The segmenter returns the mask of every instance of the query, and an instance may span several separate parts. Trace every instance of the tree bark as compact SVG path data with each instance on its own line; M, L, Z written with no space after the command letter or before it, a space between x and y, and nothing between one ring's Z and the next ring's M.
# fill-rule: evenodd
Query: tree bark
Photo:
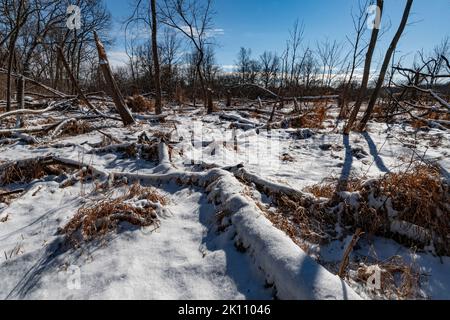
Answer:
M156 96L155 111L157 115L162 114L162 100L161 83L160 66L158 53L157 38L157 27L156 4L156 0L151 0L151 4L152 26L152 48L153 60L155 72L155 80Z
M24 97L25 87L25 83L24 76L22 76L17 79L16 92L17 108L20 109L24 109L25 107L25 101ZM22 117L18 114L16 123L16 127L23 127L23 124Z
M214 110L213 100L212 97L212 93L213 93L211 89L209 87L207 90L207 112L208 114L212 114Z
M227 107L231 107L231 91L229 90L227 90L226 95L226 105Z
M400 25L386 53L380 73L377 82L376 87L372 95L365 113L359 125L358 129L362 131L366 128L367 123L370 119L373 111L381 89L385 79L386 72L393 54L399 41L402 34L406 26L410 12L414 0L408 0L406 5Z
M25 5L24 0L21 0L18 7L17 18L15 30L11 37L8 49L9 52L8 61L7 84L6 111L11 111L11 107L12 81L12 73L13 61L15 54L15 47L19 33L24 21L22 21L22 11Z
M378 38L379 30L378 26L374 26L371 37L368 49L366 56L363 77L360 90L358 96L357 100L344 130L344 134L348 135L352 129L355 122L365 96L367 91L367 87L369 79L370 73L370 69L373 56L376 44ZM379 21L381 21L383 9L384 0L377 0L377 5L380 10L380 16Z
M100 62L100 66L102 70L106 83L114 102L117 110L120 115L124 125L128 125L136 123L130 111L127 106L118 86L113 76L104 47L99 38L96 32L94 30L94 36L98 52Z

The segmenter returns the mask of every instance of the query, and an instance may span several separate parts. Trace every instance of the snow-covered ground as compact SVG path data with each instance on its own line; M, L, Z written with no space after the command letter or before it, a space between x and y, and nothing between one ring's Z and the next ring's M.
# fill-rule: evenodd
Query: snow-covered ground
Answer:
M171 114L164 125L143 120L127 129L112 121L103 121L102 132L124 142L135 142L144 130L149 137L157 130L171 133L171 168L143 159L125 156L121 152L90 153L93 145L102 141L104 135L98 131L55 139L49 143L30 145L17 142L0 146L0 163L51 155L89 165L108 174L112 172L147 176L150 180L141 182L155 187L169 199L167 210L171 213L160 217L160 227L137 228L129 224L121 224L120 230L101 240L84 244L79 248L67 247L58 232L83 204L99 200L93 182L60 188L54 177L45 177L27 184L7 187L23 187L26 191L8 204L0 204L0 236L0 298L13 299L55 298L60 299L259 299L287 298L300 299L374 298L352 280L346 283L333 274L351 237L318 247L307 254L284 233L273 226L245 194L244 189L230 173L216 168L218 177L203 184L194 183L181 185L164 178L173 174L199 175L207 180L207 168L243 165L247 171L269 181L299 190L330 177L341 178L355 175L370 178L405 167L412 156L438 162L445 172L449 170L450 135L436 129L416 133L408 126L372 123L367 134L354 133L347 137L334 131L334 120L327 120L323 130L301 131L293 129L254 130L230 129L230 121L222 119L219 114L203 115L196 111L187 111L182 114ZM401 255L406 262L415 264L426 275L421 287L425 298L450 300L450 257L433 257L428 252L414 252L392 240L377 238L370 242L361 242L353 254L385 260L395 255ZM223 211L232 211L228 227L219 232L216 215ZM238 117L239 113L226 113Z
M272 291L264 287L264 277L255 269L248 256L235 250L233 242L213 235L209 231L214 223L214 208L207 200L205 194L195 188L182 188L174 184L163 185L162 189L170 202L167 208L171 216L162 217L161 227L153 231L152 227L137 229L130 225L123 226L118 234L108 239L107 244L95 242L75 251L58 248L61 244L61 238L55 235L57 228L70 218L82 201L79 186L61 189L53 182L38 183L25 195L9 207L10 221L1 226L1 251L10 252L12 248L19 248L19 252L7 260L2 261L0 272L2 283L0 293L2 298L15 299L219 299L271 299ZM43 187L33 198L32 193L39 186Z

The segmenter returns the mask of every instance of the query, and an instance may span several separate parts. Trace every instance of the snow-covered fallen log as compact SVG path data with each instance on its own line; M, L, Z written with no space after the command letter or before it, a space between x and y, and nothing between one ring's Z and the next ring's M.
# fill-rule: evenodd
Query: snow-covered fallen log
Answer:
M146 120L152 122L158 122L164 120L168 117L168 114L156 115L146 115L138 114L134 113L133 116L138 120Z
M160 143L159 149L161 169L165 169L165 173L149 174L126 173L118 172L113 174L115 179L125 179L129 182L136 181L156 183L174 181L184 184L193 184L204 188L209 194L208 198L223 210L229 210L231 214L231 220L236 230L238 238L247 249L257 265L262 269L269 283L273 283L276 288L278 297L282 299L359 299L359 296L338 277L332 274L312 259L303 251L285 234L273 226L271 222L267 220L252 201L243 196L243 187L232 173L219 169L215 169L201 173L178 171L171 166L167 147L164 143ZM271 189L288 193L300 194L297 191L251 176L252 180L257 183L268 185ZM56 157L55 160L74 165L79 167L85 165L76 161ZM92 167L88 167L92 172L106 179L108 174Z
M39 142L40 141L36 138L32 136L25 133L13 133L12 136L20 140L20 141L24 141L25 143L32 144L38 144Z
M238 123L242 124L247 125L254 128L260 126L260 124L256 122L249 120L237 115L233 115L224 113L220 113L220 118L225 120L238 122Z
M243 168L238 166L239 167L231 167L229 170L237 177L244 180L254 184L259 188L262 189L265 193L270 194L276 193L277 194L281 193L301 200L309 205L315 202L317 202L312 195L308 194L285 185L278 184L274 182L269 181L249 172Z
M44 109L37 109L39 110L31 109L20 109L0 114L0 119L2 119L10 116L23 115L34 115L43 114L54 110L69 103L76 99L72 98L74 99L65 100L57 103L53 102L52 102Z
M230 173L226 173L222 170L215 169L211 171L209 175L218 175L207 188L210 200L221 205L221 210L226 209L232 212L231 219L233 225L236 229L237 236L254 260L258 267L262 269L266 276L267 282L273 283L276 288L277 296L281 299L320 300L325 299L334 299L339 300L360 298L346 283L337 276L332 274L316 262L294 243L285 233L274 227L270 221L265 218L255 205L242 195L243 191L242 187Z
M58 125L60 123L55 123L57 124L42 125L33 127L23 128L4 129L0 129L0 135L12 135L16 133L33 133L42 131L46 131L50 130Z

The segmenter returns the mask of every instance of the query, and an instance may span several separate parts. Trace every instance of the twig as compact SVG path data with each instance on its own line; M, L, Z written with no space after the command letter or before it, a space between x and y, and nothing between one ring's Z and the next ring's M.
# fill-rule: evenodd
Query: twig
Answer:
M354 247L357 243L361 236L365 232L362 232L361 228L358 228L353 236L351 241L347 247L344 254L339 270L338 275L340 278L344 278L345 272L349 262L349 257Z

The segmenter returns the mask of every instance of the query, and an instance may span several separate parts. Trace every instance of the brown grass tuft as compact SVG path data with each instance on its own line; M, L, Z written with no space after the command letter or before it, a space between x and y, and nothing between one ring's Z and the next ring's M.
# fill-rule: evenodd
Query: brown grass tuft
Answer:
M4 186L16 183L28 183L36 179L40 179L46 176L51 175L58 176L62 174L75 171L73 167L60 163L55 163L53 159L43 158L36 158L27 160L17 161L2 165L0 169L0 185Z
M358 207L351 206L336 190L335 184L329 181L308 187L304 190L316 196L330 199L327 205L330 208L335 208L340 205L343 215L343 223L354 228L360 228L370 234L377 234L389 237L400 237L391 233L391 220L388 215L395 213L397 221L402 221L421 228L413 231L420 233L424 230L433 235L433 243L438 253L446 255L450 254L450 212L449 208L450 198L449 186L442 177L439 169L431 165L421 164L411 165L407 172L395 173L389 173L379 179L374 179L367 183L360 179L353 178L346 182L345 189L348 192L354 193L358 200ZM401 237L395 240L408 244L415 244L409 239Z
M374 274L377 269L380 273L380 287L378 290L390 299L416 299L420 297L420 273L411 265L406 264L401 256L394 256L387 260L371 265L361 264L357 269L357 274L356 281L366 284L368 279Z
M60 135L63 136L70 136L79 135L91 132L93 129L91 125L88 122L80 120L78 121L74 121L65 126Z
M155 189L142 187L137 184L135 184L130 187L125 195L114 199L107 199L94 203L90 206L80 208L73 218L71 219L61 231L61 233L66 235L67 240L71 243L76 246L82 241L91 241L97 238L101 238L118 227L121 222L127 222L133 225L141 227L145 227L153 225L158 228L159 222L157 214L157 209L158 205L163 206L167 205L168 201L165 197L158 193ZM143 206L136 206L133 201L148 200L147 204Z
M298 117L291 121L290 127L295 128L310 128L323 129L324 127L323 123L328 117L326 103L319 103L314 106L313 109L307 112L302 116Z
M10 165L3 169L1 174L0 181L2 186L8 185L14 183L27 183L32 181L36 179L39 179L45 176L46 174L44 170L44 166L38 161L33 161L27 165L23 165L19 163L15 163Z
M147 99L144 97L140 95L135 95L131 97L128 97L127 102L128 107L134 112L153 112L155 109L155 102L152 100Z
M316 184L305 188L304 191L310 193L316 197L319 198L327 198L331 199L335 193L336 191L336 187L335 185L331 183L326 183L328 184Z

